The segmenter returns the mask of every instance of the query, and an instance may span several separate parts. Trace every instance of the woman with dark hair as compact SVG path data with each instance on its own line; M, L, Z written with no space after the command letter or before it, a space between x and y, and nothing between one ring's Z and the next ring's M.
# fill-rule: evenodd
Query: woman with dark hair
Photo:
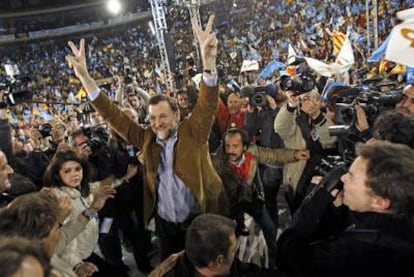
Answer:
M63 223L63 228L72 221L76 220L80 213L89 221L81 232L69 243L62 249L57 249L57 255L67 262L80 277L89 276L117 276L113 269L102 259L94 253L98 241L99 231L99 226L97 212L101 209L108 198L113 198L115 190L110 187L102 186L94 194L90 193L89 172L88 164L80 158L72 151L66 151L62 152L57 152L50 163L44 175L44 185L52 187L57 196L69 195L73 203L73 208L71 212Z

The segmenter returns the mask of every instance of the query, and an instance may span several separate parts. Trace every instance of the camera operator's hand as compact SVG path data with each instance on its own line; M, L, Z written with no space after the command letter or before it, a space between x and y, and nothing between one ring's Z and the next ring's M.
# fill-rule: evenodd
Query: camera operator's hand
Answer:
M76 148L78 149L78 153L80 157L85 158L89 158L89 157L92 153L92 151L90 147L87 143L83 143L80 147Z
M101 186L94 194L93 201L90 206L89 208L91 212L92 213L96 213L100 210L102 209L106 202L109 198L114 198L115 196L116 190L109 186Z
M272 96L266 94L265 96L267 100L267 103L270 109L275 110L277 108L277 104L275 100Z
M34 149L40 149L43 137L42 135L37 128L31 128L30 131L30 136L32 145Z
M360 105L358 102L356 103L355 103L354 107L356 115L356 120L355 125L359 132L362 132L368 129L369 129L369 125L367 119L365 111Z
M300 101L298 96L296 96L296 93L292 91L287 91L286 94L286 98L287 96L288 103L290 107L297 107L299 105Z
M212 70L216 69L216 65L217 49L218 41L215 34L212 30L213 25L215 16L211 15L209 18L207 25L204 31L200 27L193 18L191 19L194 32L200 45L201 54L202 58L203 70Z
M333 205L336 207L339 207L343 205L344 194L343 190L335 189L331 192L331 195L336 199L333 201Z
M57 152L64 152L68 151L73 150L72 146L71 145L67 143L62 142L58 144L57 148Z
M309 150L295 150L294 155L294 157L297 161L302 160L306 160L310 158L310 154Z
M254 113L256 111L256 107L252 106L249 104L248 104L246 108L247 112L250 113Z

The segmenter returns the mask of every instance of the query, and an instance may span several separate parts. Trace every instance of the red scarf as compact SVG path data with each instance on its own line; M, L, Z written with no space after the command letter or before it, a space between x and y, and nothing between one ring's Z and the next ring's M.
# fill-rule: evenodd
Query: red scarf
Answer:
M246 179L250 169L251 161L252 161L254 157L250 152L246 152L245 151L244 156L239 162L235 163L229 161L229 166L232 171L236 174L241 182L244 182Z

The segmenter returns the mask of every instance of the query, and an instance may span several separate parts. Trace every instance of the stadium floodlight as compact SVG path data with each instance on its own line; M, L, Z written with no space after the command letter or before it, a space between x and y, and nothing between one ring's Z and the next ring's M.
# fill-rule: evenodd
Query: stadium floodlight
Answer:
M119 14L119 11L120 13L122 7L121 6L121 2L120 4L119 0L108 0L107 5L107 9L110 13L115 14Z

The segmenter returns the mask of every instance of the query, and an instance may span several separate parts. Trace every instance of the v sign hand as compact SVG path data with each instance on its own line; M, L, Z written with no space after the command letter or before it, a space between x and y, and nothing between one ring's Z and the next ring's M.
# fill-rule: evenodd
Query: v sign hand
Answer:
M207 25L204 32L194 19L191 19L194 32L200 45L201 54L202 58L203 70L211 70L216 69L216 65L217 49L218 41L214 32L212 32L212 29L214 21L214 15L210 15Z
M88 93L92 91L97 90L98 88L94 80L90 76L88 72L86 60L85 49L85 40L81 38L79 48L79 50L72 41L69 41L68 44L72 51L72 55L67 55L66 60L70 68L74 70L76 76L81 82L83 86Z
M80 79L84 78L84 77L88 76L87 65L86 65L85 44L85 40L81 38L79 49L76 47L72 41L69 41L68 44L72 51L73 55L70 55L66 56L66 60L68 63L69 67L73 69L75 73L76 76Z

